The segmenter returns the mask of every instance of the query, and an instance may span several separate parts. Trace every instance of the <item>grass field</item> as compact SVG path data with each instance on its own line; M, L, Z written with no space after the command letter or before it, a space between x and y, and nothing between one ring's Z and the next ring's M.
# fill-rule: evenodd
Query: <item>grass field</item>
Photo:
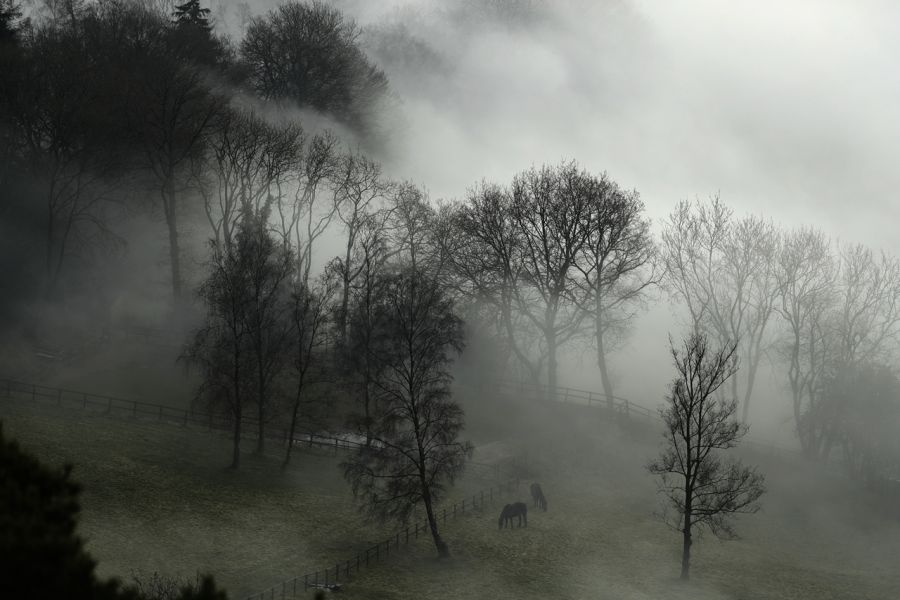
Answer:
M691 583L677 582L681 539L652 516L657 504L653 481L641 468L655 448L640 436L615 427L598 428L588 419L562 415L554 424L543 414L534 419L552 435L571 430L550 447L525 446L522 468L539 477L550 503L549 513L530 512L529 528L497 531L497 509L469 513L443 528L453 556L444 562L436 559L427 538L346 582L343 597L350 599L587 598L881 599L899 597L900 581L895 559L900 555L900 524L885 504L866 493L849 493L850 483L834 473L804 471L780 458L747 455L767 476L769 489L762 513L739 520L740 540L722 543L708 536L695 543ZM390 529L369 524L357 512L333 456L299 453L292 468L282 474L276 457L249 456L238 473L224 470L229 454L228 440L198 430L89 415L77 410L36 409L23 401L0 401L0 412L6 432L49 463L74 462L76 478L85 486L81 530L102 574L127 578L133 569L191 576L197 570L213 572L233 598L241 599L280 580L345 559L386 536ZM472 473L451 496L459 496L490 484ZM486 441L490 429L479 419L478 441ZM509 430L529 427L521 420L507 423ZM523 483L517 497L527 499L527 485ZM577 450L578 460L565 458Z

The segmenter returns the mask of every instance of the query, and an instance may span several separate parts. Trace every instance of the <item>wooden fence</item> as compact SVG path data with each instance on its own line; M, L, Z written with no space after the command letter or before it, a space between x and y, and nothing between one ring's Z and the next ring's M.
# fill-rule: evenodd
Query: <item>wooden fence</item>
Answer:
M554 393L547 385L502 380L488 386L486 391L495 391L502 394L537 400L548 400L566 404L577 404L592 407L605 408L621 414L627 417L636 416L640 418L653 419L658 418L658 411L636 403L628 399L617 396L609 396L603 393L561 386L557 386Z
M233 423L229 418L211 413L118 397L7 379L0 377L0 393L8 398L27 399L36 402L43 401L45 405L63 408L74 408L92 411L109 416L128 417L184 426L193 425L213 431L233 433ZM366 445L339 434L331 435L305 430L295 430L293 444L295 448L318 448L337 453L358 450ZM469 460L467 465L476 468L493 480L501 480L501 468L500 464L486 463ZM258 419L246 415L242 420L242 439L257 439ZM283 444L287 444L288 432L286 428L270 426L265 438Z
M332 588L348 580L363 569L378 563L389 557L391 552L396 552L421 536L430 537L430 529L426 520L398 531L383 541L358 552L352 557L346 560L336 562L331 566L282 581L261 592L247 596L245 600L270 600L294 598L311 588ZM435 518L444 524L469 512L491 506L503 494L509 494L518 489L520 480L515 479L479 492L450 506L441 507L436 513Z

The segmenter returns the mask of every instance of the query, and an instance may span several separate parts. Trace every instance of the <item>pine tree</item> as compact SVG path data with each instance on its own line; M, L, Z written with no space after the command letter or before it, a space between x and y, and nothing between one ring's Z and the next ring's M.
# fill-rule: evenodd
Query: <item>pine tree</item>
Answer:
M201 8L199 0L188 0L184 4L176 5L173 15L175 22L180 26L187 26L196 27L208 32L212 30L212 26L209 20L210 9L205 8Z

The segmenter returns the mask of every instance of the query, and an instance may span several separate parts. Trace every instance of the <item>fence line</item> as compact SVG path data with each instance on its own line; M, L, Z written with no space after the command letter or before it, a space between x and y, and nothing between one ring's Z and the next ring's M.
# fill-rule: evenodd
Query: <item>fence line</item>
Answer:
M29 397L34 401L47 400L59 407L66 406L84 409L101 409L104 414L147 418L173 424L201 426L210 430L232 433L234 424L231 418L216 413L176 407L114 396L56 387L0 377L0 392L7 396ZM614 412L627 419L636 414L643 420L656 423L661 420L658 412L623 398L616 397L608 398L602 394L571 388L559 387L554 397L555 401L608 409L611 405ZM335 451L352 451L366 445L351 439L305 430L295 430L293 442L295 447L320 448ZM521 397L537 392L536 398L549 398L548 387L521 382L499 381L490 386L497 393ZM772 453L802 456L801 450L744 438L740 444ZM257 439L258 419L249 415L241 417L242 439ZM287 427L269 428L266 438L286 444L288 436ZM471 465L494 470L495 477L499 479L499 465L469 461Z
M184 426L195 425L214 431L233 433L233 421L227 417L213 413L175 407L113 396L55 387L10 379L0 378L0 393L9 398L15 396L35 401L46 400L51 407L68 407L82 409L100 409L102 414L112 416L129 416L133 418L148 418L152 421ZM293 446L298 449L315 447L335 452L351 452L367 446L364 442L355 441L347 436L331 435L300 429L294 431ZM258 419L246 415L242 420L241 439L257 439ZM467 464L490 472L494 479L499 480L501 476L501 465L468 460ZM270 427L265 439L287 444L288 436L287 427L275 428Z
M556 402L575 404L595 408L608 409L629 420L634 414L648 424L662 424L662 418L658 410L652 409L618 396L607 396L602 393L563 387L557 387L556 393L551 395L548 386L519 381L502 380L486 385L485 389L493 389L501 394L525 397L531 396L532 400L542 400L551 399ZM772 442L766 442L745 437L740 441L739 446L750 447L758 451L776 455L800 458L804 456L800 449L783 446Z
M385 540L358 552L351 558L337 562L323 570L317 570L282 581L260 592L247 596L245 600L269 600L293 598L311 588L339 590L341 585L340 579L343 573L344 580L350 579L352 575L389 557L392 548L395 552L417 540L420 534L427 537L430 533L429 523L425 520L397 531ZM493 505L495 497L499 498L502 493L510 493L519 488L519 480L515 479L472 494L470 502L468 497L449 506L442 506L435 515L435 519L443 524L474 510L481 510L488 504Z
M564 404L568 403L594 407L604 407L629 417L633 415L648 418L656 418L658 415L657 411L622 397L581 389L558 386L551 395L551 387L544 384L527 383L522 381L501 380L489 385L501 393L523 396L531 394L537 399L547 399Z

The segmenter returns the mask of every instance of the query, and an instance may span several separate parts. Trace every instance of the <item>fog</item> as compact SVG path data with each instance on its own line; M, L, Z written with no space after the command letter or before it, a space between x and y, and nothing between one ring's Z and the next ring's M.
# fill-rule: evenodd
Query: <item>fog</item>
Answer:
M434 198L462 198L468 187L483 179L504 183L529 166L575 158L589 171L606 171L623 186L638 190L655 224L665 219L678 200L720 195L736 212L760 214L786 227L816 226L835 238L898 252L894 223L900 215L900 175L893 165L900 143L900 89L889 62L898 50L898 9L884 2L773 2L726 4L711 2L569 2L495 3L492 8L472 8L468 20L453 11L466 3L396 3L381 12L367 3L346 3L362 24L378 31L401 29L419 45L410 47L415 56L373 54L387 71L397 92L404 127L391 138L390 152L383 159L393 174L423 184ZM639 319L627 346L612 358L617 385L623 395L652 406L665 392L668 336L682 331L684 314L665 298ZM778 374L770 374L758 393L754 419L782 437L787 411ZM592 360L578 355L567 370L571 385L598 388L597 378L588 373Z
M373 109L377 125L362 133L334 116L288 100L265 100L218 73L212 80L217 91L270 124L301 123L307 134L335 131L342 151L357 151L379 162L387 179L418 185L432 206L464 201L483 181L507 186L524 170L570 160L639 194L655 241L678 201L718 197L739 216L756 215L784 230L813 226L834 240L899 256L900 188L900 79L895 74L900 47L900 7L886 1L795 0L722 3L711 0L408 0L333 0L331 4L359 23L357 43L387 78L389 93ZM53 400L62 411L65 391L49 391L40 410L31 411L26 387L6 394L20 403L3 407L4 427L43 459L74 462L86 475L89 549L99 558L101 575L122 577L142 556L119 540L125 527L150 540L145 569L186 568L175 546L194 535L209 547L184 546L198 569L218 570L238 599L327 555L331 565L395 529L361 511L350 472L330 444L322 451L290 442L301 396L327 415L300 412L300 432L345 433L363 422L351 379L343 370L294 389L294 372L273 388L272 413L259 421L286 430L264 450L230 413L213 405L232 392L204 396L203 367L190 354L208 306L196 291L211 271L210 231L198 192L186 184L180 228L188 306L174 307L165 220L140 177L132 178L110 222L120 242L96 247L66 264L72 296L40 294L42 208L0 210L0 248L14 248L0 263L9 276L0 305L0 377L75 390L66 430L53 419ZM461 437L474 443L474 464L523 482L511 500L529 499L527 483L540 479L551 496L550 516L532 509L529 531L501 531L508 537L481 539L470 530L495 529L497 506L444 528L453 551L448 572L425 544L362 585L364 592L416 583L393 598L437 597L451 579L473 598L486 588L499 598L515 598L549 584L563 597L594 598L761 598L790 591L795 576L813 597L858 590L867 599L900 585L890 561L899 549L895 485L900 477L900 447L890 441L876 477L855 466L845 443L821 453L800 437L800 411L792 403L781 329L766 340L753 394L746 441L733 453L767 477L761 510L737 518L738 541L724 545L698 537L694 583L676 582L681 532L659 523L660 489L647 471L664 442L656 412L672 398L674 371L671 349L692 331L689 311L669 282L652 288L607 356L612 388L638 412L544 402L483 322L465 323L465 348L452 366L453 396L465 410ZM172 407L190 438L156 437L156 424L98 427L94 419L118 423L108 396L152 403ZM594 342L586 334L561 347L560 387L603 393ZM276 0L211 0L214 28L237 48L249 24L283 3ZM346 232L335 219L312 253L314 276L346 249ZM847 382L847 415L862 411L870 421L848 419L847 439L863 432L880 418L855 401L883 395ZM887 342L864 358L896 372L900 310L886 317ZM456 500L495 483L472 468L449 483L443 500ZM155 514L152 494L187 481L200 481L194 494ZM149 491L134 519L118 495ZM499 561L496 571L475 574L487 555ZM892 439L895 421L886 418L878 439ZM235 513L216 523L217 499ZM90 466L109 447L123 456ZM100 409L87 412L91 392L98 394ZM900 281L885 296L892 310ZM215 416L224 418L221 435L213 435ZM41 2L25 5L39 19ZM233 541L250 530L246 548ZM518 377L515 388L492 387ZM237 469L241 439L246 462ZM348 575L347 597L358 596ZM236 461L223 475L229 451ZM331 353L334 339L320 342Z

